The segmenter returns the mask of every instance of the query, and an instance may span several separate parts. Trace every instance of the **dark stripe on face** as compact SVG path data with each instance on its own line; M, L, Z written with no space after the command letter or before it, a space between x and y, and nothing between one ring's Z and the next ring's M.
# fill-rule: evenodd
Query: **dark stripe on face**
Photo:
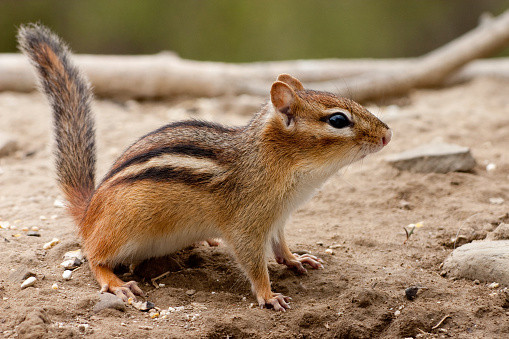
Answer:
M128 167L132 165L139 164L147 162L152 159L166 154L171 154L184 155L197 158L206 158L214 160L217 160L217 157L213 150L201 148L191 144L181 144L172 146L156 148L144 153L133 156L110 171L102 181L105 181L112 177L116 174Z
M120 178L112 184L114 185L128 183L133 183L137 181L148 180L158 182L177 182L192 185L201 185L210 183L214 175L209 173L198 173L188 169L176 168L169 166L165 167L155 167L149 168L140 173Z

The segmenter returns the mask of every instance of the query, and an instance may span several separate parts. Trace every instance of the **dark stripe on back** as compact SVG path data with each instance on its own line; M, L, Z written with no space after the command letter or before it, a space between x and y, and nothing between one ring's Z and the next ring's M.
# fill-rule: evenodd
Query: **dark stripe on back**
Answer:
M214 175L210 173L198 173L188 169L178 168L167 166L165 167L155 167L149 168L142 172L137 174L120 178L111 184L113 185L131 183L138 181L148 180L158 182L177 182L192 185L201 185L210 183Z
M161 127L147 134L140 139L142 139L148 136L161 133L168 129L181 128L181 127L186 128L188 127L193 128L211 129L216 131L220 133L230 133L237 132L238 128L225 127L225 126L215 123L198 120L186 120L184 121L180 121L171 123Z
M171 146L156 148L144 153L135 155L119 165L112 169L106 176L103 180L103 182L107 180L124 169L130 166L135 164L139 164L147 162L153 158L155 158L165 154L175 154L184 155L197 158L206 158L214 160L217 160L217 156L213 150L202 148L192 144L179 144Z

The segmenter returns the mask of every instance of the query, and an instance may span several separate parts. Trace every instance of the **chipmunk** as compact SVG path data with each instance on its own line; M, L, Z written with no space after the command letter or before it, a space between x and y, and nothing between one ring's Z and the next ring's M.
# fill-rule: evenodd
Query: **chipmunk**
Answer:
M62 40L40 24L20 27L18 35L19 46L37 69L41 87L52 107L54 121L56 168L59 184L67 201L69 211L77 226L90 267L103 291L108 291L125 300L144 294L134 281L125 283L114 274L113 269L117 264L134 262L171 253L202 240L220 238L230 247L237 261L249 279L259 305L281 311L288 310L290 297L272 291L267 266L267 254L274 253L277 262L302 273L306 272L303 263L315 269L323 268L321 259L309 254L300 255L292 254L285 240L284 225L291 213L304 202L332 175L342 167L380 150L390 142L392 133L389 127L356 102L330 93L304 89L300 81L286 74L279 75L270 90L270 99L245 127L226 127L215 123L193 120L170 123L142 137L123 152L96 188L95 171L96 155L94 121L91 111L92 94L89 83L72 62L69 49Z

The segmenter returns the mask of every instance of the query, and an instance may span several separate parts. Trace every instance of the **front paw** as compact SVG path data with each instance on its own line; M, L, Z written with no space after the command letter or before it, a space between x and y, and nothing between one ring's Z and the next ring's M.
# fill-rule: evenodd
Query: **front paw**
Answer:
M294 258L288 259L276 257L276 261L280 264L284 264L289 268L296 271L301 274L305 274L307 271L303 265L305 263L309 265L314 269L323 269L323 260L315 256L310 254L306 254L300 255L293 253Z
M287 296L282 295L281 293L277 293L271 292L271 297L268 298L258 297L258 301L260 308L272 308L276 311L280 311L285 312L287 308L288 309L291 308L289 304L291 298Z

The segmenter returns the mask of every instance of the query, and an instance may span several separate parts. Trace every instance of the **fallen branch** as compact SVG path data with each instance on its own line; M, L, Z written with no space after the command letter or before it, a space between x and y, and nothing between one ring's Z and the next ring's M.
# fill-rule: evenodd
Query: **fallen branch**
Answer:
M460 72L454 72L474 59L489 55L509 45L509 11L483 24L472 31L444 46L420 58L384 60L303 60L238 64L184 60L171 53L141 56L107 56L77 55L76 61L90 80L97 95L109 97L134 98L158 98L178 95L203 96L214 96L246 93L266 96L271 84L279 73L289 73L300 79L309 88L321 89L350 96L359 101L403 94L414 88L436 86L445 82L450 83L466 80L484 73L509 76L509 59L493 61L477 61ZM27 61L21 54L2 54L0 58L0 91L32 91L35 87L35 79ZM505 73L500 69L499 64L505 65Z

